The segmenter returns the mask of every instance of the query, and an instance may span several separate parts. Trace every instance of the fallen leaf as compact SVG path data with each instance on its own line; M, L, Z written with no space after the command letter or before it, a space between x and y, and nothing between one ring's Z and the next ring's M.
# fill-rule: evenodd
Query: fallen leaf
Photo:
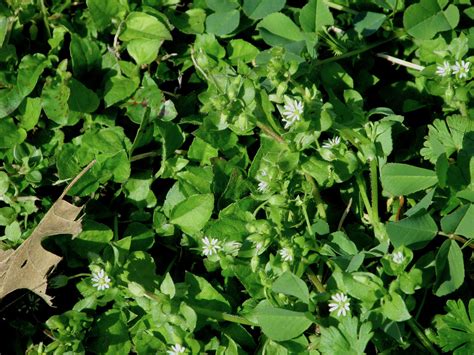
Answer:
M48 276L54 269L62 258L44 249L41 244L45 237L62 234L71 234L73 238L79 234L82 230L81 218L76 219L83 208L71 204L63 199L69 190L93 165L96 161L92 161L66 188L59 198L45 215L29 237L15 250L0 251L0 300L8 294L18 289L29 289L45 300L48 305L52 305L52 298L46 294Z

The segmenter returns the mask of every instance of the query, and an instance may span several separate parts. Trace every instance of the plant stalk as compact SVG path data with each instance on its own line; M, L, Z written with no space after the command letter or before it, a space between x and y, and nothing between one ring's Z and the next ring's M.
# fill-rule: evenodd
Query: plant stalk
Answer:
M191 307L196 311L196 313L209 317L219 321L227 321L244 325L252 326L256 326L257 325L243 317L229 314L224 312L217 311L204 308L192 305Z
M342 55L329 58L320 60L315 62L314 66L318 66L336 61L354 56L362 53L372 49L389 42L400 37L400 36L404 35L404 33L402 34L397 34L389 38L375 43L371 45L342 54Z
M419 340L426 349L431 354L438 354L437 350L435 348L431 342L426 336L413 318L412 318L407 321L407 322L409 326Z
M306 173L305 172L305 177L308 182L312 185L312 190L313 198L315 199L316 203L317 210L320 217L324 220L328 219L327 218L325 207L324 203L321 197L319 189L316 182L314 181L313 177Z
M46 32L48 36L48 38L51 38L52 36L50 28L50 24L48 18L47 10L44 3L44 0L39 0L40 8L42 16L43 21L44 23Z
M374 158L370 161L370 177L371 191L372 213L372 219L373 223L379 223L378 202L378 176L377 172L378 168L377 160L378 159Z
M369 218L372 224L373 224L372 210L366 190L366 186L361 173L356 175L356 180L358 187L360 195L364 204L366 210L369 216Z
M325 4L330 8L348 13L355 15L357 15L359 12L355 10L353 10L345 6L328 1L324 1Z
M307 275L312 284L313 284L320 293L326 292L326 288L325 287L319 279L319 278L309 267L307 270Z

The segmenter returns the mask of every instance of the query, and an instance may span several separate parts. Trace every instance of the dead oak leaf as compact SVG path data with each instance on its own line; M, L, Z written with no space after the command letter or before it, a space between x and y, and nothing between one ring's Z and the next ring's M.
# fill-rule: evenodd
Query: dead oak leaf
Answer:
M75 183L75 182L91 168L96 161L93 161L69 184L59 198L45 215L29 237L15 250L0 251L0 300L8 294L18 289L29 289L45 300L51 307L52 303L52 298L46 294L47 282L47 277L56 266L62 258L44 249L41 244L46 237L62 234L69 234L75 237L82 231L82 226L81 219L77 219L83 207L78 207L71 204L63 199L67 192Z

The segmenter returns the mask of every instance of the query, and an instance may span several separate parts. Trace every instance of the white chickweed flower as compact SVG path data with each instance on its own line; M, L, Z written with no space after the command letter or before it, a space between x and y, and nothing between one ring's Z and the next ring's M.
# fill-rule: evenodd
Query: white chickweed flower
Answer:
M96 273L92 273L92 279L91 279L93 283L92 286L97 288L99 292L109 288L110 286L111 280L102 268Z
M405 258L402 252L396 252L392 254L392 259L394 263L398 264L402 264L405 259Z
M467 76L469 72L470 64L472 63L468 62L465 62L463 59L461 62L457 61L455 63L452 67L453 74L458 74L459 78L467 78Z
M334 138L328 140L322 144L322 146L323 148L330 149L334 148L340 144L341 140L339 136L335 136Z
M337 310L337 315L338 317L342 315L345 316L350 309L350 299L344 293L340 292L330 297L335 302L329 303L329 311L332 312L336 312Z
M438 65L437 67L436 74L437 74L442 77L443 77L450 74L451 72L451 67L448 61L444 61L443 64L444 65Z
M183 346L179 344L175 344L175 345L171 347L171 350L168 350L167 353L169 355L175 355L182 354L186 352L186 348Z
M285 97L285 101L284 110L281 114L285 117L281 120L286 123L285 124L284 128L287 129L291 127L295 122L300 120L304 110L304 104L300 101L292 99Z
M266 177L268 174L267 170L265 169L261 169L259 172L259 173L262 177Z
M293 251L289 248L285 247L280 250L279 249L279 253L283 261L288 262L294 261L293 260Z
M202 251L205 256L210 256L214 254L217 254L218 250L222 249L222 248L219 244L218 240L214 238L209 238L206 236L202 239L202 243L205 245L202 247Z
M262 181L260 182L259 182L257 190L261 193L263 193L267 190L268 186L268 183L266 182Z

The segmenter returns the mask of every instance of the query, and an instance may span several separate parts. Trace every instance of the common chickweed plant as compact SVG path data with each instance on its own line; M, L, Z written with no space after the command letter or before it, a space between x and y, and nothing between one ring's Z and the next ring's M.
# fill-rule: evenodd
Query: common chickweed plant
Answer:
M1 352L37 354L89 353L104 354L253 354L474 353L473 247L474 229L474 127L473 88L474 8L469 0L352 0L193 0L4 0L0 5L0 295ZM45 269L48 279L34 287L38 253L44 249L60 257ZM28 241L47 230L53 235L34 247ZM12 279L22 289L5 290ZM20 266L10 261L21 254L25 258Z

